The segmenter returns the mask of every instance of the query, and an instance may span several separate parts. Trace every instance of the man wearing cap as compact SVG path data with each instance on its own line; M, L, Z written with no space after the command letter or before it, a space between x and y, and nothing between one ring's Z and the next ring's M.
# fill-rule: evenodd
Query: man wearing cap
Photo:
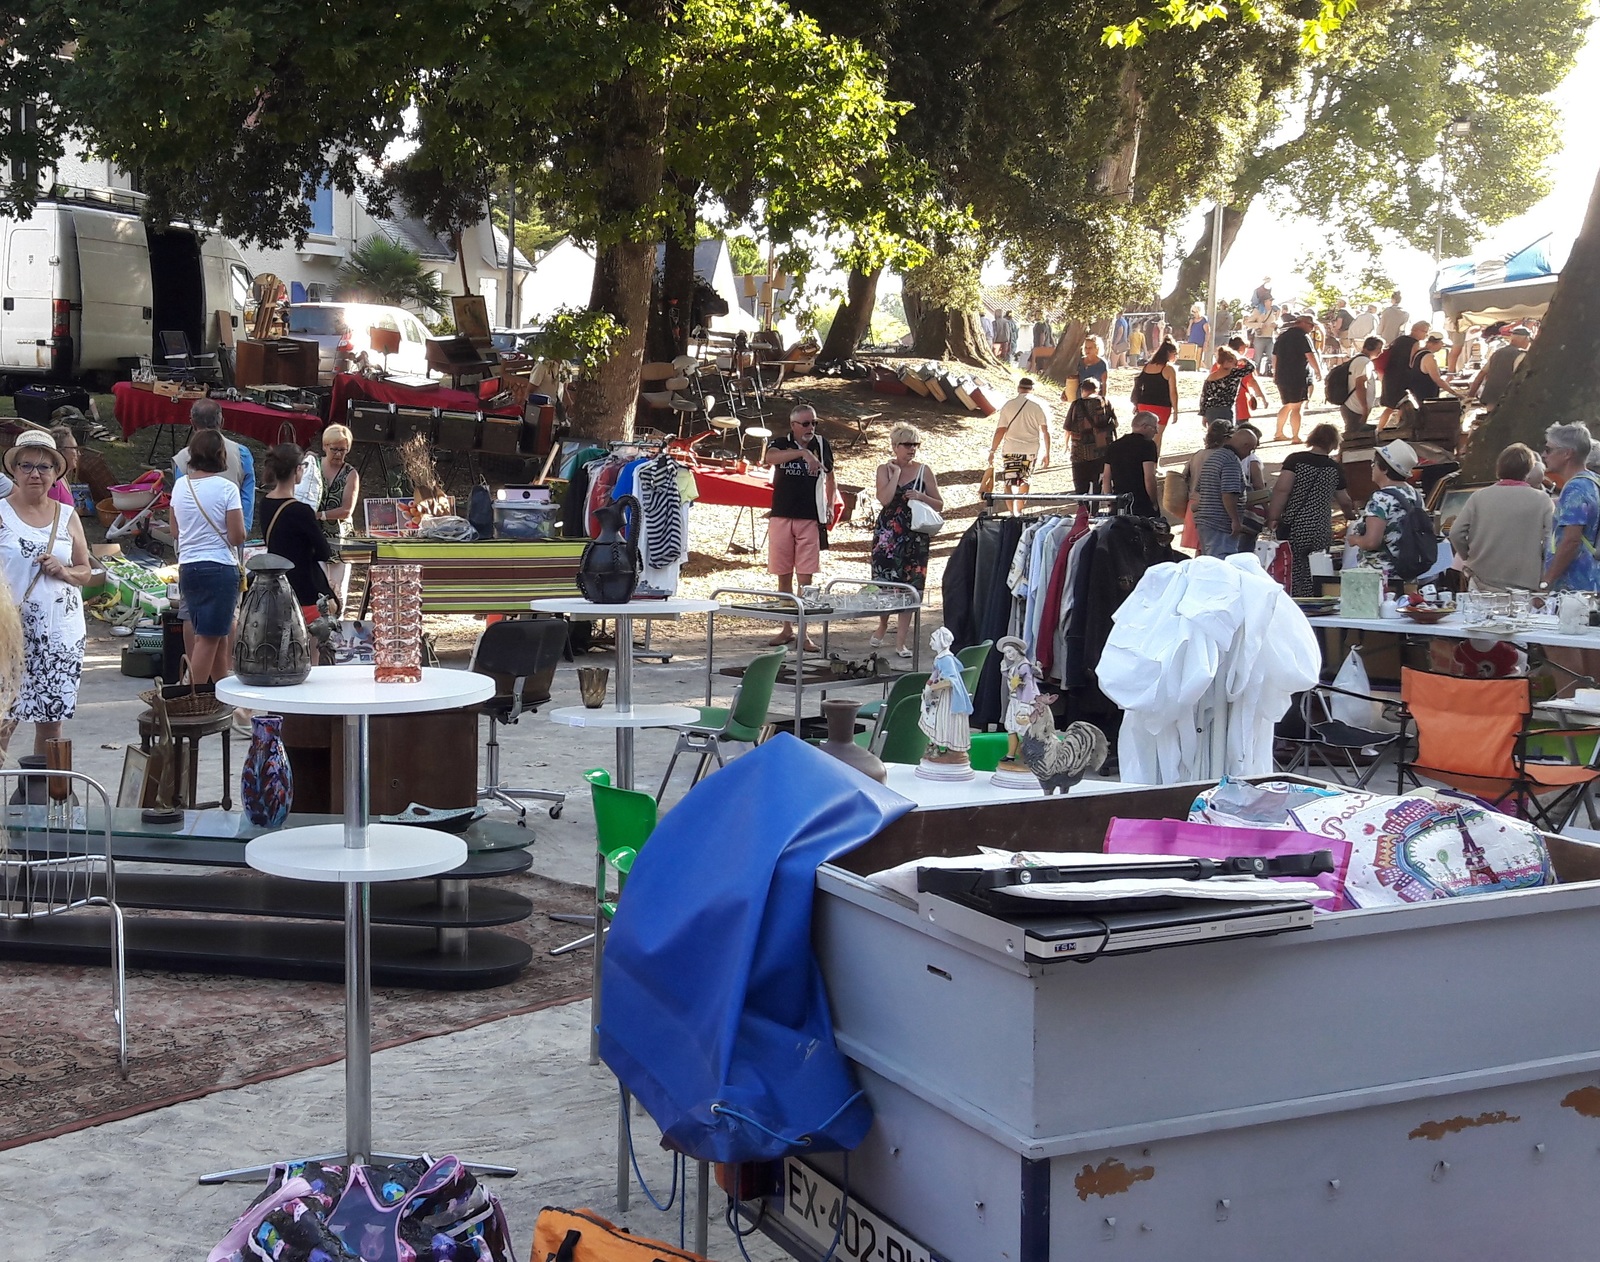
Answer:
M1492 412L1504 398L1512 378L1531 345L1532 333L1526 326L1518 325L1507 332L1507 342L1492 353L1472 382L1467 393L1480 399L1486 411Z
M1418 461L1416 450L1405 441L1397 439L1376 450L1373 456L1373 480L1375 489L1365 505L1360 529L1347 531L1346 541L1362 550L1362 565L1386 570L1396 562L1403 523L1409 506L1420 504L1420 493L1407 482Z
M1292 440L1300 442L1301 414L1304 403L1309 399L1313 380L1320 381L1323 376L1323 367L1310 334L1315 325L1315 316L1303 312L1277 336L1273 349L1273 376L1282 404L1276 420L1275 441L1285 441L1285 425L1292 426Z
M254 521L256 481L252 454L248 448L223 435L228 467L222 474L238 487L248 531ZM208 429L221 430L223 415L220 404L211 399L196 400L191 409L191 424L194 429ZM186 447L173 456L174 477L185 477L188 468L189 454Z
M1004 479L1014 491L1025 493L1028 488L1028 477L1033 470L1048 467L1050 460L1049 415L1042 404L1032 397L1035 381L1025 376L1018 382L1018 394L1003 405L996 415L996 427L987 462L992 468L997 451L1001 455Z

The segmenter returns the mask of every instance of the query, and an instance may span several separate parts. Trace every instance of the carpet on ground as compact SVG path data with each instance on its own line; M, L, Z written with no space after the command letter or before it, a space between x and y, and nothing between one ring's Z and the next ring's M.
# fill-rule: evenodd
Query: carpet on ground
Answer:
M343 984L140 970L128 972L130 1076L125 1082L118 1076L108 968L7 962L0 975L0 1150L342 1059L344 1046ZM375 987L372 1008L372 1044L376 1050L581 998L588 994L591 962L587 949L553 959L548 949L583 933L581 927L549 921L548 912L583 912L592 908L593 890L529 874L486 882L530 897L536 910L529 920L496 929L532 945L533 961L513 983L495 988L455 992Z

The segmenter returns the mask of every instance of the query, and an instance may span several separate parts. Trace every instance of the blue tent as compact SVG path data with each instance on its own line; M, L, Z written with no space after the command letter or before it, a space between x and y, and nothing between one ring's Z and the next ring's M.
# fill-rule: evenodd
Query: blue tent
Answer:
M861 1143L872 1121L847 1062L835 1046L824 984L809 941L816 867L864 843L914 804L791 736L780 734L704 780L664 817L637 859L607 940L602 974L601 1057L656 1121L670 1145L698 1160L733 1162L768 1160L799 1150L848 1150Z
M1481 327L1503 322L1542 318L1559 278L1550 261L1551 235L1547 235L1518 250L1477 260L1455 260L1441 265L1433 283L1432 306L1445 314L1448 327L1458 331L1469 325Z

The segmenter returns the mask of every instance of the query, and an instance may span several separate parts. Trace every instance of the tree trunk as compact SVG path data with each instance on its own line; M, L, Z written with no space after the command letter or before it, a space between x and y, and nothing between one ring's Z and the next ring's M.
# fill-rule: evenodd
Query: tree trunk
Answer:
M624 332L591 379L580 381L574 391L574 436L604 441L630 438L632 432L648 324L655 243L651 240L604 244L598 247L589 310L608 313L624 326ZM632 70L625 72L604 96L605 104L596 122L604 156L599 174L599 218L602 223L636 223L662 189L667 97L654 92L646 73Z
M1042 373L1045 378L1063 387L1075 396L1078 367L1082 357L1083 340L1090 330L1088 323L1074 320L1066 325L1056 345L1054 353Z
M1130 60L1125 62L1119 76L1118 93L1123 112L1115 138L1116 147L1103 158L1096 175L1096 186L1101 193L1121 201L1130 201L1133 194L1144 115L1144 100L1138 71L1134 63Z
M675 229L668 232L664 245L661 281L650 308L647 354L650 360L669 361L687 353L690 337L695 286L695 257L698 184L691 181L673 180L679 199L681 217Z
M1462 480L1467 483L1492 481L1497 457L1506 446L1520 441L1540 452L1546 427L1559 423L1582 423L1594 430L1593 418L1600 417L1600 181L1597 177L1583 225L1561 274L1538 334L1512 380L1506 395L1487 422L1475 429L1463 461Z
M881 268L867 272L853 268L848 277L846 299L840 303L825 342L818 356L819 362L827 363L845 359L853 355L856 348L869 334L872 314L875 308Z
M1002 370L1006 367L994 354L990 345L985 339L979 318L975 313L939 307L922 306L920 317L913 326L913 355L932 359L957 361L992 370Z
M1161 305L1167 319L1176 330L1187 330L1190 308L1194 302L1200 301L1209 278L1213 215L1214 208L1207 213L1200 238L1181 263L1174 288L1162 301ZM1238 235L1248 207L1248 203L1244 207L1224 206L1221 259L1225 260Z

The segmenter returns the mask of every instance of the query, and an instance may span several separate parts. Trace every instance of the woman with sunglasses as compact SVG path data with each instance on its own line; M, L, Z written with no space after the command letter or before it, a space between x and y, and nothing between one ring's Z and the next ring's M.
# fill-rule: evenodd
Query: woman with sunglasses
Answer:
M881 506L871 556L872 576L875 581L905 583L915 588L919 594L924 591L929 553L929 535L911 530L911 502L923 502L938 512L943 512L943 502L932 469L916 460L922 439L918 430L909 424L896 424L891 430L892 458L877 468L875 493ZM906 660L913 656L906 642L913 617L910 609L898 614L895 656ZM881 615L876 634L869 640L873 648L881 646L887 637L889 614Z
M20 435L0 460L6 474L16 482L14 492L0 503L0 566L20 613L23 636L22 680L15 699L0 729L0 753L6 748L19 721L35 724L34 754L44 755L47 740L60 736L62 721L73 716L81 676L86 632L81 589L91 578L88 546L76 513L50 497L51 489L68 465L49 434L30 430Z

